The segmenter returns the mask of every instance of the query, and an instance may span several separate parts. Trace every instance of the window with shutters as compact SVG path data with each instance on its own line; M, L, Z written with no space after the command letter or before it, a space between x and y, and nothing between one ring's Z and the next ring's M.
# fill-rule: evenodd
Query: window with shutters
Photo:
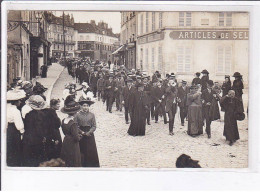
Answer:
M146 12L146 33L150 32L149 31L149 12Z
M152 60L151 58L152 66L152 70L151 68L152 72L155 70L155 48L152 48L152 55L151 53Z
M163 12L159 12L159 28L162 28L163 24L162 25L163 21Z
M232 14L231 12L227 12L227 13L222 12L220 13L219 14L219 26L232 26Z
M218 46L217 55L218 57L217 64L218 62L217 67L217 73L222 74L230 74L231 72L231 65L232 51L231 46L220 46L219 48Z
M182 73L189 73L191 72L192 60L192 51L191 47L185 46L187 47L183 46L179 46L177 49L177 72Z
M191 22L192 18L190 17L192 17L191 12L179 12L179 26L191 26Z
M152 12L152 31L156 30L155 29L155 12Z
M163 61L162 49L161 45L159 48L158 46L158 69L161 73L162 69L163 63L162 65Z

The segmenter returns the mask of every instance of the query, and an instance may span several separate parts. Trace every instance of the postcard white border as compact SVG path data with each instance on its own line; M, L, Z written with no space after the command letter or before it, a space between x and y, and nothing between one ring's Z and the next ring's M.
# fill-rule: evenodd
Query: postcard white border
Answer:
M159 11L249 11L250 15L249 68L249 101L250 99L249 110L250 115L249 124L249 168L245 169L228 169L224 168L218 169L150 169L143 168L139 169L119 169L115 168L107 169L76 169L33 168L9 168L5 166L5 154L2 154L2 189L40 189L45 190L50 188L57 189L121 189L125 188L130 189L147 189L148 184L150 189L194 189L222 189L231 187L233 182L237 187L242 189L246 187L254 188L260 184L253 185L256 181L256 177L259 177L259 144L260 146L258 127L259 104L257 100L260 95L259 89L258 91L260 66L259 60L260 50L259 44L260 24L260 2L205 2L201 1L181 2L154 2L127 2L118 1L110 2L104 1L100 2L94 1L85 2L81 1L77 2L45 1L22 1L10 2L2 2L2 56L1 60L2 86L1 91L2 95L1 101L2 105L1 115L5 115L6 97L6 79L6 63L7 49L7 32L6 28L7 24L7 19L6 17L8 9L17 10L65 10L116 11L142 11L146 10ZM2 127L2 140L3 140L3 131L5 128L6 119L2 116L1 129ZM5 153L5 141L0 141L3 149L1 153Z

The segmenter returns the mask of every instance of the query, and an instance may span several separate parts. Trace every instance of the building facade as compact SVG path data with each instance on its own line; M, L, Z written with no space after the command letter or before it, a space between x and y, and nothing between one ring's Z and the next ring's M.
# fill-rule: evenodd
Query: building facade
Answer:
M112 61L113 61L113 57L112 54L113 52L116 48L114 43L118 41L118 35L113 33L111 28L108 28L108 24L107 24L103 22L99 22L97 25L94 20L90 20L92 21L89 23L76 23L74 24L75 32L76 48L75 46L75 56L80 57L90 58L92 60L97 60L105 62Z
M49 58L49 50L50 44L47 40L47 35L48 23L46 19L44 11L11 11L11 9L8 13L7 42L8 47L7 52L7 82L9 86L15 79L20 78L24 80L30 80L35 77L39 75L41 66L46 65Z
M178 79L185 79L191 82L195 72L200 72L206 68L210 73L210 79L224 81L224 75L231 75L237 71L243 74L244 81L248 81L248 77L249 55L248 51L249 45L249 14L245 12L139 12L137 18L138 18L137 55L137 66L150 74L158 70L164 74L173 72L177 74Z
M121 57L120 57L124 65L129 69L136 68L136 48L137 28L137 17L136 19L137 12L121 12L121 28L120 39L121 45L123 45L119 51L118 51Z
M62 58L64 55L64 45L65 47L65 53L66 57L70 57L70 58L74 57L75 45L74 34L74 19L72 14L71 17L68 13L68 15L64 14L64 34L63 31L63 16L58 17L49 12L48 15L49 22L48 39L51 43L50 52L50 56L54 58Z

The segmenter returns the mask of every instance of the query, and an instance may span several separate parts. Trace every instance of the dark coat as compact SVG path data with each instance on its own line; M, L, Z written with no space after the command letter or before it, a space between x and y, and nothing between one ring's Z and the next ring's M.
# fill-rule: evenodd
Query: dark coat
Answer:
M49 109L42 110L45 112L49 122L49 126L47 130L48 130L46 145L46 151L48 159L49 160L53 158L59 158L61 150L62 142L62 141L59 129L61 125L61 122L55 110L51 108L47 108ZM55 141L59 141L59 142L56 146Z
M226 96L224 96L220 101L220 103L221 107L225 110L224 123L224 130L223 134L229 142L230 141L234 141L239 139L239 134L238 130L237 121L235 117L235 113L242 113L243 111L241 108L241 101L235 97L235 98L232 99Z
M201 79L196 77L196 78L193 79L192 84L193 85L201 84Z
M166 110L164 111L169 112L172 108L173 105L174 107L177 103L176 99L177 97L177 88L173 86L167 86L165 90L166 94L166 99L165 97L166 103ZM176 103L173 103L174 102Z
M95 88L97 88L97 84L99 77L100 76L92 74L90 77L90 85L92 89Z
M242 100L243 88L244 90L243 82L240 80L234 80L232 88L235 92L235 95L237 98Z
M128 107L132 107L133 95L136 90L137 89L133 86L131 86L130 91L127 85L126 87L123 88L123 92L124 106L128 108Z
M105 90L106 96L111 98L114 97L115 83L116 82L112 81L111 82L108 80L106 80L105 83ZM109 88L110 87L112 88Z
M230 89L231 91L232 86L231 88L231 83L229 80L228 82L224 82L221 89L222 89L222 95L223 97L227 95L229 91Z
M61 159L63 159L64 160L67 167L81 167L81 156L79 142L81 138L80 135L80 131L78 128L77 123L72 120L65 124L63 119L62 124L62 130L65 136L62 144L61 155Z
M149 107L152 102L151 91L152 87L150 83L146 83L148 84L144 85L144 91L147 96L148 103Z
M211 93L209 93L208 89L206 89L202 91L202 96L200 97L204 100L203 107L203 114L205 119L208 115L211 121L212 121L220 119L220 114L219 110L218 103L219 98L217 97L212 96L214 95L218 95L213 91L215 90L211 90ZM207 103L210 103L210 105L207 105Z
M202 76L201 80L201 84L202 88L201 87L202 91L206 89L207 89L207 82L209 81L209 77L207 76Z
M152 102L160 103L159 102L159 100L162 100L162 97L165 93L165 89L162 85L160 89L157 85L156 87L152 87L151 92Z
M130 126L128 130L128 134L134 136L141 136L145 135L146 119L146 111L148 107L147 100L147 95L143 92L136 91L135 93L134 91L133 102L132 113L131 122Z
M189 93L189 89L186 85L185 91L181 85L179 88L178 86L178 95L177 95L179 99L179 102L178 103L179 107L186 107L187 95Z

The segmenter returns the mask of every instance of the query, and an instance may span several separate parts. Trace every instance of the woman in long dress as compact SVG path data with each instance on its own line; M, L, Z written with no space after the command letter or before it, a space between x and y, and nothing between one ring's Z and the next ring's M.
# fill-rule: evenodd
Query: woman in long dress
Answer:
M70 98L69 98L65 100L65 104L63 108L61 110L63 113L68 114L68 117L63 120L62 123L62 130L65 136L62 144L61 155L61 159L64 160L67 167L80 167L82 166L81 161L81 156L80 151L79 142L82 136L82 133L78 127L76 122L74 120L74 116L80 109L80 105Z
M188 135L192 136L194 137L203 133L203 123L202 110L201 93L198 89L198 86L191 86L190 88L190 92L187 96L188 114Z
M7 92L7 166L21 166L22 158L22 147L21 136L24 132L24 124L22 119L21 114L17 107L20 103L20 100L26 97L26 93L22 90L11 90Z
M148 108L147 103L147 97L145 93L144 92L144 87L143 83L139 83L136 85L137 89L137 90L134 94L133 92L133 96L131 100L133 102L129 103L131 104L130 110L131 114L132 112L131 123L128 130L128 134L132 136L143 136L145 135L146 121L146 111Z
M75 121L78 125L80 129L84 132L83 136L79 143L80 147L82 166L85 167L100 167L97 149L94 133L96 129L96 124L95 115L89 111L89 107L95 102L90 98L85 98L82 96L79 100L79 104L81 105L81 109L75 116Z
M229 141L229 145L232 146L234 142L240 138L239 135L238 129L237 122L236 114L243 114L244 110L240 107L242 107L241 103L243 103L236 97L235 96L235 92L232 90L230 90L227 95L221 98L220 102L221 108L222 106L225 111L224 120L224 130L223 134L226 138L227 141Z

